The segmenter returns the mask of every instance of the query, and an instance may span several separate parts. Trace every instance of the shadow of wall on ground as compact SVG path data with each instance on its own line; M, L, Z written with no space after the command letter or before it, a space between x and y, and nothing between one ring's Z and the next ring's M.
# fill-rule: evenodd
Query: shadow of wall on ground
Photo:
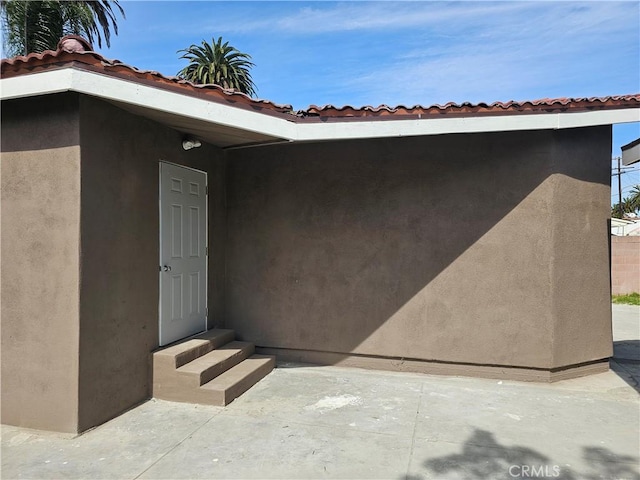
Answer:
M610 363L610 368L638 392L640 393L640 340L621 340L613 342L614 355Z
M617 479L640 480L640 474L638 468L638 458L625 455L619 455L605 448L599 447L582 447L582 454L586 467L586 471L568 467L528 447L501 445L494 437L493 433L477 428L463 445L460 453L425 460L421 466L426 472L426 477L421 474L413 474L406 476L403 480L423 480L427 478L479 480L492 480L522 478L543 478L561 480L612 480Z

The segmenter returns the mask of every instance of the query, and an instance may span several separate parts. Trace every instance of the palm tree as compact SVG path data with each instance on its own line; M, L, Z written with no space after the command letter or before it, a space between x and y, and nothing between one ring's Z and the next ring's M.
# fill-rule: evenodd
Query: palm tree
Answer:
M626 213L634 213L640 210L640 185L636 185L632 188L630 196L623 199L621 203L618 203L612 206L612 210L611 215L615 218L623 218Z
M111 28L117 36L118 30L115 14L112 5L125 17L124 11L117 0L82 1L78 0L46 0L42 1L30 0L4 0L0 2L3 36L3 43L6 54L10 56L41 52L45 50L55 50L58 42L64 35L73 34L84 36L91 43L97 41L98 46L102 47L103 35L107 47L110 47Z
M628 210L628 212L635 212L640 210L640 185L635 185L630 192L630 196L625 199Z
M212 40L211 44L203 40L201 46L193 44L187 49L179 50L178 53L185 52L181 57L189 61L188 65L178 72L177 76L198 84L215 84L230 89L234 89L251 96L255 96L256 88L251 77L250 70L254 65L250 60L251 56L236 49L227 42L222 43L222 36L216 41Z

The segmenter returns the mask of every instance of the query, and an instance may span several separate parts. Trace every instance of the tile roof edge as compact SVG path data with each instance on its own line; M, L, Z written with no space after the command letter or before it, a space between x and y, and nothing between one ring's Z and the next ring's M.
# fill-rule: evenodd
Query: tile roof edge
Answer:
M346 105L339 107L332 105L317 106L313 105L304 110L299 110L298 114L307 118L344 120L346 118L356 119L365 118L376 118L385 119L391 117L429 118L445 116L467 116L471 114L490 115L500 115L512 113L528 114L543 113L548 113L552 110L557 111L573 112L617 108L640 108L640 93L624 95L612 95L601 97L574 97L546 98L535 100L514 101L489 103L481 102L477 103L465 102L460 103L450 102L443 105L437 104L426 106L416 105L409 107L402 105L391 107L387 105L357 107Z
M238 91L213 84L196 84L176 76L168 76L156 71L139 69L116 59L110 60L93 51L77 51L71 52L63 50L47 50L42 52L0 60L0 73L2 78L10 78L53 69L72 68L99 73L123 79L127 79L140 83L151 83L155 86L163 86L170 90L177 89L186 94L193 93L200 97L204 97L213 101L229 102L251 108L258 108L265 113L274 114L292 119L296 115L291 105L280 105L268 100L256 99Z
M0 60L0 72L3 79L59 68L74 68L150 85L221 103L230 103L237 107L251 109L297 122L336 121L362 121L439 118L448 117L506 115L513 114L564 113L609 109L640 108L640 93L625 95L613 95L601 97L567 97L487 103L483 102L475 103L470 102L438 104L428 106L416 105L409 107L402 105L392 107L387 105L354 107L350 105L341 106L327 105L322 106L312 105L306 109L294 111L292 105L280 105L268 100L255 99L243 93L212 84L196 84L175 76L167 76L156 71L139 69L116 59L110 60L93 50L90 44L82 37L71 35L61 38L57 49Z

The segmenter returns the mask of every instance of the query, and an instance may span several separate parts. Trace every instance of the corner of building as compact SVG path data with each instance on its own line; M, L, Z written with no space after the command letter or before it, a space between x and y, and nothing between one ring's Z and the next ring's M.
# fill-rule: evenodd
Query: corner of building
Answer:
M608 364L608 359L612 354L612 338L609 255L610 175L611 126L603 126L554 131L554 182L553 202L556 206L552 223L554 256L552 266L553 322L553 368L557 370L579 369L591 365Z
M2 253L2 300L2 423L37 429L76 433L78 429L78 405L79 293L80 167L78 95L66 93L51 96L2 101Z

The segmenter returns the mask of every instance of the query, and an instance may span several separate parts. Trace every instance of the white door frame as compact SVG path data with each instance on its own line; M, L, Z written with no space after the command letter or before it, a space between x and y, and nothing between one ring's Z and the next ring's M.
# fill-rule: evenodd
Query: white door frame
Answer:
M209 258L208 237L209 216L208 211L208 174L204 171L160 159L159 164L159 189L158 202L159 224L159 293L158 309L159 317L158 323L159 327L158 337L160 346L166 345L180 339L176 338L170 341L163 341L162 329L163 313L162 309L163 299L163 295L169 294L166 282L166 275L168 272L164 269L167 260L163 258L163 231L162 204L163 186L162 181L163 165L168 165L182 169L193 171L204 175L205 183L205 205L204 232L205 236L204 294L204 306L205 310L202 328L199 332L194 332L185 336L184 338L207 330L208 324L208 262ZM165 275L164 286L164 293L163 290L163 274Z

